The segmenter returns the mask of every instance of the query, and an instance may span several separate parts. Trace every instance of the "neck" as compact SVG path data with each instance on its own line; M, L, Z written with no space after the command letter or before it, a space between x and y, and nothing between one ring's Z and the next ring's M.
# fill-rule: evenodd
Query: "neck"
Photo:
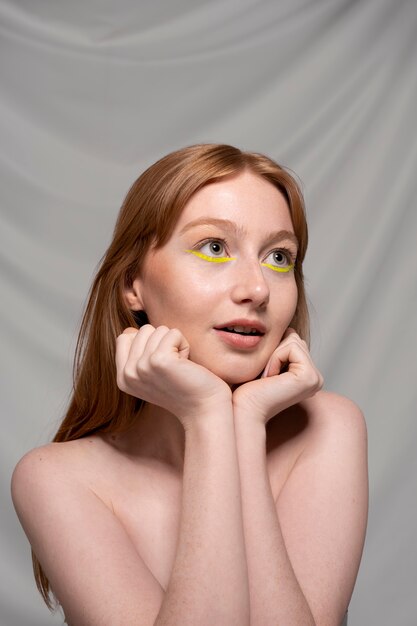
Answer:
M147 403L144 403L136 422L128 431L118 434L107 436L108 441L121 452L134 458L154 460L182 473L184 460L185 440L184 428L176 416L161 407Z

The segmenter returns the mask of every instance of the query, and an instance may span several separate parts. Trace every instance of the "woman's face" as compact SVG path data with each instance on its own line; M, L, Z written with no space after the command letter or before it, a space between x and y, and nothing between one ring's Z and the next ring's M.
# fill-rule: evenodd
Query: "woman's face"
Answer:
M184 209L172 235L165 245L148 253L140 276L134 281L129 300L131 307L144 309L151 324L155 327L161 325L180 329L190 344L190 359L204 366L232 385L254 379L262 371L292 319L297 305L297 290L294 273L291 267L297 255L297 244L289 211L285 198L271 183L253 173L245 172L205 186L192 197ZM246 334L253 328L257 334Z

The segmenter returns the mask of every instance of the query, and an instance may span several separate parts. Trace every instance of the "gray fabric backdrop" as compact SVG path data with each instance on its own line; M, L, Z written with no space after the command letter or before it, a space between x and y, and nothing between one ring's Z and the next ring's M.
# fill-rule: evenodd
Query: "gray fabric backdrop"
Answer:
M32 580L29 546L10 503L9 484L13 467L26 450L50 440L62 416L71 386L71 362L82 308L95 268L110 239L118 209L126 191L141 170L167 152L191 143L217 141L265 152L296 171L302 179L307 202L311 241L305 267L313 317L313 354L324 375L327 388L349 396L362 407L368 422L370 462L370 517L364 557L349 612L349 625L415 626L416 540L416 404L415 363L417 266L416 209L417 2L410 0L175 0L168 2L73 0L0 0L0 26L1 352L1 457L0 626L62 624L62 616L49 617Z

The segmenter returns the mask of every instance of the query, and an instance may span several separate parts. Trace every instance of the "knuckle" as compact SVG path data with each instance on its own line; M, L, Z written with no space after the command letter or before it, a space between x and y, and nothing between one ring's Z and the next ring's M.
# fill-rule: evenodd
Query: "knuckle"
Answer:
M315 380L315 384L314 386L316 390L320 389L322 385L322 379L321 375L317 372L316 373Z
M122 377L121 373L118 373L116 378L116 382L117 386L121 391L126 392L125 382L123 376Z
M164 368L166 364L167 356L167 355L162 352L158 351L156 351L150 355L149 360L151 366L155 369L159 370Z
M128 378L125 374L125 370L119 370L116 377L117 386L120 390L126 393L130 393L130 382Z
M125 366L123 373L123 377L125 381L128 385L136 381L138 372L138 367L134 368L133 368L131 364L129 364Z
M320 376L316 370L312 369L308 371L307 378L307 384L310 389L316 389L320 383Z
M132 334L136 334L138 333L138 329L131 327L127 327L129 328L124 329L122 333L117 338L122 337L125 335Z
M142 380L146 378L149 373L150 369L150 359L145 357L141 357L136 361L135 366L135 379L138 380Z

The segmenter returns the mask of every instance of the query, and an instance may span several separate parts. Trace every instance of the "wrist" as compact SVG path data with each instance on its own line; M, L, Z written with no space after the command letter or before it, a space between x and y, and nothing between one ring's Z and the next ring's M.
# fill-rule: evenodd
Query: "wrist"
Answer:
M253 413L247 410L234 408L233 415L234 413L234 425L236 434L242 433L243 435L257 437L266 437L266 423L261 417L255 417Z
M235 438L238 457L243 464L242 471L248 471L251 475L252 468L266 460L267 438L267 434L265 425L257 421L251 420L249 415L245 414L241 414L237 416L235 414L234 427Z
M206 405L188 411L181 419L186 433L191 432L201 433L204 437L205 433L224 431L222 430L234 427L233 416L233 410L231 401L217 401L212 405Z

